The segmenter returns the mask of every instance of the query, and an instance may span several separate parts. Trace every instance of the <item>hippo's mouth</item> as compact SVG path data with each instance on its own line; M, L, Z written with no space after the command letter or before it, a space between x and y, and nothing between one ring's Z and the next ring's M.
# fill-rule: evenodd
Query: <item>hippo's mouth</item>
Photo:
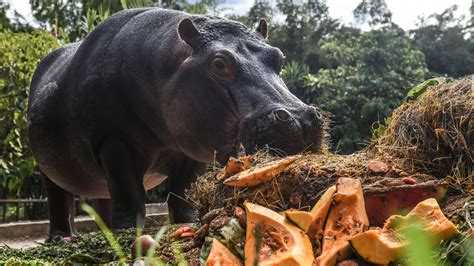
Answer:
M299 118L282 108L272 108L260 115L246 118L241 123L239 134L239 138L247 154L254 153L259 150L265 150L273 154L283 156L292 155L306 151L311 152L321 152L324 148L325 132L326 124L324 118L320 116L317 109L309 109L314 110L314 114L310 113L306 119Z

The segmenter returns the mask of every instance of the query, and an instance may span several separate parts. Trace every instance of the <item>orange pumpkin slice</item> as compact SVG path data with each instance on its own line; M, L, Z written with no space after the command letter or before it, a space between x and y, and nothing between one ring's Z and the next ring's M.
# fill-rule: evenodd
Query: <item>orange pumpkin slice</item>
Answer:
M457 229L443 214L437 202L434 198L430 198L421 202L406 216L394 215L389 218L385 224L383 229L370 230L354 237L350 241L351 245L358 254L368 262L376 264L388 264L399 259L401 251L405 248L407 244L400 232L403 231L403 227L411 225L410 219L416 219L422 225L423 231L427 232L433 245L437 245L442 240L449 240L454 234L459 233Z
M390 262L395 261L399 258L405 243L404 243L399 239L395 239L398 237L392 232L379 229L375 229L373 230L369 230L352 238L350 242L355 251L365 260L371 263L383 265L388 265Z
M293 222L297 225L303 230L308 233L309 232L311 237L319 232L322 232L323 227L327 217L328 212L332 202L333 196L335 193L337 187L333 186L328 188L315 205L310 212L301 211L297 210L288 210L284 212L287 218Z
M311 243L307 235L300 229L292 224L281 215L276 212L264 207L250 203L244 203L247 215L247 225L245 249L245 265L273 265L311 265L314 257Z
M238 266L242 265L242 262L231 252L226 248L226 246L216 239L213 238L211 251L207 260L206 261L205 265L208 266Z
M389 218L384 225L384 229L397 229L400 225L407 224L410 220L414 218L418 220L423 226L423 230L429 232L434 242L437 242L451 238L455 234L459 232L454 224L445 217L442 211L437 202L435 198L431 198L425 200L421 202L405 216L395 215Z
M348 240L353 236L362 232L369 226L368 218L365 210L365 206L361 183L359 180L350 178L339 178L336 185L336 193L334 194L333 203L329 211L328 217L325 225L324 234L322 242L322 253L315 261L315 265L334 265L338 262L350 257L351 253L350 245Z
M233 157L230 157L224 169L225 176L231 176L241 172L245 170L245 165L244 161L240 160Z
M301 156L291 156L282 159L264 164L251 169L246 170L242 172L236 174L226 179L223 183L228 186L247 187L255 186L270 180L274 177L278 175L283 171L298 158Z

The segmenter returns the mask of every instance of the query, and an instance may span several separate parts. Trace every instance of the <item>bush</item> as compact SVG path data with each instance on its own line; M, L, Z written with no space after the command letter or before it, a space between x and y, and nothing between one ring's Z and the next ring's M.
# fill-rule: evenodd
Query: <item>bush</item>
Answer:
M0 185L3 189L0 193L0 198L5 197L30 197L29 193L21 193L26 190L22 188L24 179L32 177L35 170L35 163L27 142L27 119L26 115L28 98L28 92L32 76L40 60L55 48L59 46L57 39L52 36L48 32L41 30L34 31L30 33L14 33L8 30L0 31Z

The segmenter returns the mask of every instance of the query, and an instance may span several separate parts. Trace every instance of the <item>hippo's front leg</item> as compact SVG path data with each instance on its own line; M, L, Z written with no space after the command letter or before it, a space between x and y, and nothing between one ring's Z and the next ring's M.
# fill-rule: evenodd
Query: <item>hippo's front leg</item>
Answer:
M168 187L167 189L169 193L168 204L170 216L170 220L175 223L193 222L197 217L197 213L195 207L193 206L184 199L184 193L186 188L189 188L190 184L195 181L197 176L205 172L206 164L191 159L183 155L181 159L176 159L171 165L168 176Z
M100 161L102 167L106 175L111 196L112 202L112 228L131 228L137 226L137 218L142 221L145 216L145 190L143 184L143 177L145 172L144 167L139 155L132 146L122 139L115 136L110 136L102 144L99 151Z

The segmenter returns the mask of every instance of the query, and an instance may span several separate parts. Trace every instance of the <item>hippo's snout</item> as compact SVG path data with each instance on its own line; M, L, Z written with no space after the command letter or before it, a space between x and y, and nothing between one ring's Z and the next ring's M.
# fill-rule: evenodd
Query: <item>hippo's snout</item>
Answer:
M304 105L303 107L297 108L278 107L262 113L252 115L243 121L240 134L243 145L248 153L252 153L259 149L264 149L268 148L275 153L285 155L292 155L304 151L309 151L318 152L322 150L325 136L325 119L322 112L313 106Z

